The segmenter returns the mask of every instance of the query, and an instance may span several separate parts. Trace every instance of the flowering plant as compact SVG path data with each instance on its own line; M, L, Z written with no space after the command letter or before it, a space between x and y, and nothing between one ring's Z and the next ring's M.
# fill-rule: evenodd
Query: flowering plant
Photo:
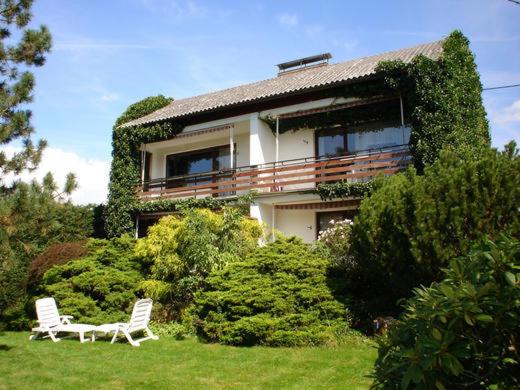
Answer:
M318 242L326 247L333 262L332 266L334 267L349 268L349 265L352 265L352 257L350 254L350 238L353 222L349 219L342 220L331 220L327 229L319 232L318 238Z

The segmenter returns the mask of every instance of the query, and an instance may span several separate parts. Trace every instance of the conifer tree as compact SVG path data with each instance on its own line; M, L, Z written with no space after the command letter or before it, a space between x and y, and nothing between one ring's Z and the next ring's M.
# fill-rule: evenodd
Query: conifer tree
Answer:
M31 139L34 129L31 124L31 112L25 106L33 100L32 92L35 84L34 75L26 69L35 66L42 66L45 62L45 56L51 49L51 34L45 25L35 29L27 27L32 17L31 8L34 0L0 0L0 147L16 141L22 141L22 150L9 157L5 152L0 151L0 181L6 173L12 172L16 174L26 169L35 169L40 161L42 152L46 145L45 140L40 140L35 144Z

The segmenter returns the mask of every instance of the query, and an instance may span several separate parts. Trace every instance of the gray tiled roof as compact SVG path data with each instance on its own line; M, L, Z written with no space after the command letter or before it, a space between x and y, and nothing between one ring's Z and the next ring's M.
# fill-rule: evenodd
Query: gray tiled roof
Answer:
M395 60L399 59L408 62L416 56L421 54L436 60L441 54L443 40L407 48L334 64L313 67L293 72L289 72L273 78L218 91L183 99L175 100L167 106L141 118L126 123L121 127L127 127L136 125L149 124L160 121L188 116L215 110L249 102L253 102L330 85L345 82L352 82L374 74L377 64L383 60Z

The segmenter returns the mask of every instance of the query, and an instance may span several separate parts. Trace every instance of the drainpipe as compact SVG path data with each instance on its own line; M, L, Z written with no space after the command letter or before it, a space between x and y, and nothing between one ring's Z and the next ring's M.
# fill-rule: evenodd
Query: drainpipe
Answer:
M402 95L400 93L400 114L401 118L402 136L402 144L404 144L404 129L405 125L404 118L404 111Z
M230 149L230 168L233 169L235 161L234 160L234 126L231 126L230 129L229 139Z
M272 226L271 239L273 243L275 240L275 226L276 222L275 217L275 205L273 202L272 207L272 219L271 224Z
M144 184L145 172L146 167L145 169L146 160L145 156L146 150L146 146L143 144L141 144L141 182L142 186Z
M279 117L277 117L276 120L276 131L275 150L275 162L278 163L279 159Z

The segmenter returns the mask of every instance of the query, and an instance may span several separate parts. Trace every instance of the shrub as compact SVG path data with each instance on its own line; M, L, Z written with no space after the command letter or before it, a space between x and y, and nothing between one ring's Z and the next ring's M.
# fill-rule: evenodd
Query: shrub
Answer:
M414 296L407 302L404 315L388 336L379 340L379 354L375 367L375 388L388 389L417 389L488 388L493 385L506 389L519 388L520 384L520 331L520 242L501 237L496 243L487 241L479 245L466 257L453 260L446 272L444 280L429 287L416 289Z
M350 269L352 266L352 257L350 251L352 222L349 218L344 220L332 221L330 222L331 226L325 230L319 232L317 243L323 245L332 261L331 268Z
M206 276L213 270L218 269L245 256L251 249L256 247L264 231L257 222L243 217L238 210L228 208L221 214L205 209L187 209L179 216L168 216L163 218L155 225L149 228L148 236L138 241L135 252L149 265L149 278L141 283L141 288L147 296L162 303L162 320L179 319L182 311L193 300L193 293L201 287Z
M409 297L413 288L421 284L427 285L442 278L441 268L447 266L449 260L467 253L473 243L486 235L495 237L502 232L508 232L514 237L520 237L520 219L517 214L520 201L520 158L514 144L510 143L502 153L494 150L485 151L479 160L464 159L452 152L445 152L437 162L426 168L423 176L418 176L413 168L387 179L371 196L363 201L352 228L352 250L355 260L355 268L350 274L347 281L360 306L359 311L368 318L397 311L396 302L399 298Z
M61 243L52 244L48 247L33 260L30 266L29 271L30 276L29 277L30 282L33 283L40 281L45 272L54 266L64 264L71 260L80 258L86 255L89 252L86 246L87 240L82 241Z
M140 271L141 266L133 254L135 241L127 236L122 236L121 238L106 240L90 239L87 245L89 254L78 260L55 266L44 274L41 287L43 294L49 295L55 298L62 313L74 316L75 321L96 324L111 322L127 321L135 301L139 283L143 280Z
M153 333L158 336L163 337L172 337L177 340L181 340L185 339L189 332L185 325L177 322L162 323L158 322L152 321L149 325Z
M343 305L335 301L326 284L326 270L328 263L326 259L312 251L311 247L303 243L298 239L293 238L286 240L280 240L255 250L243 261L231 263L222 270L215 271L208 277L206 290L197 293L192 313L198 318L194 324L198 334L206 340L235 345L253 345L258 344L276 346L318 345L329 341L335 331L347 328L347 313Z
M67 202L58 202L55 198L55 187L48 174L41 184L35 181L29 184L20 182L15 184L10 190L3 189L0 200L0 322L12 329L27 328L29 321L28 313L34 309L27 292L29 277L29 268L32 260L48 246L57 243L84 240L92 233L92 208L88 206L77 206Z

